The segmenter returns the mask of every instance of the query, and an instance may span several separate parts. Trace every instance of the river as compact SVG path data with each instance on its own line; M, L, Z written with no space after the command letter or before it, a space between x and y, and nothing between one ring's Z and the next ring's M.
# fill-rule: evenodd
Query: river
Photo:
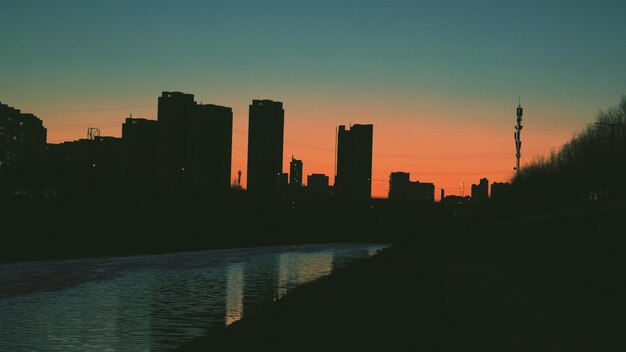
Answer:
M159 255L38 262L26 262L0 265L0 351L168 351L192 339L230 324L261 307L282 298L299 285L330 274L356 260L370 256L386 246L369 244L328 244L200 251Z

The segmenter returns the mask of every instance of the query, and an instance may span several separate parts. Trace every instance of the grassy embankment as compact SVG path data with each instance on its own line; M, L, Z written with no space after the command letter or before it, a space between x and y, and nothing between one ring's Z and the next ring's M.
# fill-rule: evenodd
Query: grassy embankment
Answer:
M525 351L533 350L560 351L624 350L623 330L626 326L626 283L626 241L624 237L626 202L616 202L506 220L460 224L438 232L424 233L327 278L302 286L282 300L214 335L196 340L182 347L180 351L239 351L249 349L274 351L373 350L413 350L436 351L464 350Z

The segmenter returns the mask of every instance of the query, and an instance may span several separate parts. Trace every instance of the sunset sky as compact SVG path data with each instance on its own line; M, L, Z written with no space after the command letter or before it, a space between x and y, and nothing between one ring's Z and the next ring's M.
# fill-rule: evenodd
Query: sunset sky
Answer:
M410 171L412 180L435 183L437 199L441 188L448 194L469 194L471 184L486 176L491 182L509 180L516 162L513 134L519 95L524 108L522 164L559 147L594 118L598 111L615 105L626 91L626 2L622 1L298 1L130 1L55 1L3 0L0 15L0 102L37 115L48 129L48 141L54 143L86 137L88 127L99 127L103 135L121 136L121 124L128 115L157 119L157 98L162 91L180 91L195 94L196 101L233 107L234 115L232 178L241 168L245 186L248 106L254 98L283 101L285 112L284 171L288 171L291 155L304 161L304 174L325 173L333 177L336 127L341 124L374 123L373 196L386 197L390 171Z

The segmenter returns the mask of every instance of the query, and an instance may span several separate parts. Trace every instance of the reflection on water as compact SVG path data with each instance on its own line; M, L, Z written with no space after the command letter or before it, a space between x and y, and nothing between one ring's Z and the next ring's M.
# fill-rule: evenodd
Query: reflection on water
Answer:
M275 296L275 299L280 299L286 295L289 290L299 285L316 279L320 277L325 276L331 273L333 264L333 252L321 252L303 254L290 252L279 255L279 267L278 284Z
M384 246L359 244L361 245L317 245L225 250L105 259L98 259L0 265L0 351L161 351L171 349L193 338L235 322L256 309L283 297L296 286L326 275L356 259L371 255Z
M243 273L243 267L242 262L228 265L227 274L227 279L226 292L227 296L226 315L226 325L229 325L239 320L243 317L243 294L244 290L243 281L244 276Z

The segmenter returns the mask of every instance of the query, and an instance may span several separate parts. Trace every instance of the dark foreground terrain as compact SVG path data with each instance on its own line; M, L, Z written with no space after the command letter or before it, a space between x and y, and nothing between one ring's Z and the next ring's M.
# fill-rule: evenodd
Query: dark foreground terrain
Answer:
M453 210L433 204L397 204L378 199L340 199L291 194L252 197L243 192L232 192L221 198L203 194L175 195L142 202L122 197L100 197L73 199L50 199L31 197L3 197L0 193L0 262L67 259L106 256L122 256L224 248L233 248L299 244L348 242L373 242L394 243L401 239L407 228L413 229L432 228L449 221Z
M180 351L350 351L369 350L392 351L624 351L626 346L623 336L626 326L626 258L625 220L626 203L612 203L499 221L460 225L438 232L422 233L375 256L328 277L301 287L279 302L234 324L225 330L183 346Z

